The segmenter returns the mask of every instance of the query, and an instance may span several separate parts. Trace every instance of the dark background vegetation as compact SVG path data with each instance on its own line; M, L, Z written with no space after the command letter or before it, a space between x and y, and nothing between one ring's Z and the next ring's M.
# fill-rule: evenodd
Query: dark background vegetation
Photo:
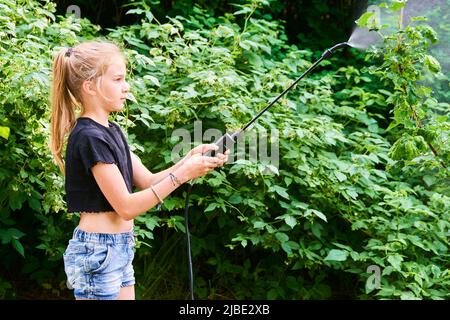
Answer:
M326 47L334 45L337 41L341 42L347 40L355 26L355 20L367 6L368 0L310 0L306 1L300 0L281 0L272 3L271 7L263 11L272 19L284 21L285 30L290 42L312 49L321 50ZM56 1L58 14L64 15L69 5L79 5L83 17L88 18L92 23L97 24L106 29L122 25L134 24L137 20L135 16L125 14L128 9L124 7L129 1L114 0L110 1L102 0L98 1L80 0ZM227 12L231 12L236 8L231 4L240 3L240 0L234 1L225 0L203 1L172 1L162 0L160 1L146 1L151 5L153 14L161 22L167 22L166 17L185 16L191 15L195 4L207 9L212 16L220 16Z
M196 296L201 299L311 299L448 298L450 285L448 240L450 201L448 164L450 152L444 142L450 130L448 118L448 75L441 75L440 82L428 79L436 89L434 93L419 85L420 75L439 68L426 53L433 32L421 28L395 34L378 55L346 48L326 61L259 122L262 126L286 130L280 141L281 163L279 175L263 178L254 164L234 165L212 174L194 188L191 207L191 222ZM62 179L48 152L48 95L51 55L49 48L72 45L81 40L105 35L127 46L133 71L130 80L139 103L129 105L125 114L119 114L115 119L128 134L130 143L153 172L169 166L170 132L180 127L192 130L193 120L200 119L224 129L246 120L283 89L328 47L347 40L368 1L270 1L271 5L255 11L255 21L243 32L243 14L224 22L223 16L239 10L234 4L248 5L249 1L138 1L148 5L159 23L144 21L142 14L124 14L131 8L130 1L56 1L56 15L64 15L69 4L80 6L82 22L63 18L54 24L48 19L33 21L49 14L38 6L44 1L20 0L27 13L0 8L17 26L2 40L0 62L0 129L11 128L9 138L0 138L0 188L5 190L0 196L0 299L73 299L72 292L66 289L61 256L77 220L65 214ZM188 284L183 219L184 189L180 189L166 199L163 212L152 211L135 220L140 247L136 252L135 266L138 299L188 299ZM382 266L384 282L380 291L366 290L367 265ZM448 15L435 11L436 29L445 30ZM220 79L231 78L230 83L206 83L208 70ZM176 27L175 16L184 24L183 32L171 33L164 22ZM229 28L235 37L217 36L217 25ZM431 141L440 153L434 156L426 144ZM440 50L441 64L448 64L448 56ZM414 116L424 120L424 128L418 128ZM146 64L143 56L150 57L155 65ZM147 37L149 30L157 33L158 37ZM10 25L2 25L1 33ZM192 89L197 96L188 96Z

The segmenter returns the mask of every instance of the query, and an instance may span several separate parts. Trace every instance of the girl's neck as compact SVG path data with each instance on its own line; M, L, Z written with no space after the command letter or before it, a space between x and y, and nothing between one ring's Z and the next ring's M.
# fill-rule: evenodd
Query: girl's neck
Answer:
M98 113L90 112L84 112L84 113L79 116L82 117L86 117L90 118L106 127L108 127L108 119L109 113L103 113L96 112Z

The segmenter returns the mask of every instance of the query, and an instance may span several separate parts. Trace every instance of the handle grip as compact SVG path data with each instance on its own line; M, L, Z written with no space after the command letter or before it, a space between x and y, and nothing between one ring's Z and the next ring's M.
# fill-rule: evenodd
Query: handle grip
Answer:
M231 135L227 133L214 142L219 148L218 150L210 150L203 154L204 156L208 156L215 157L217 152L218 153L222 153L222 154L227 150L231 148L235 143L235 134Z

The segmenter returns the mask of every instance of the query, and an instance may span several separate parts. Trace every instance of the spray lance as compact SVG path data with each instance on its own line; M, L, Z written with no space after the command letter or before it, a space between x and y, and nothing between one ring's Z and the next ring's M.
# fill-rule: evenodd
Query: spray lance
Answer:
M352 46L347 42L342 42L324 51L320 58L312 65L294 82L263 109L244 126L239 130L231 134L227 133L214 142L219 148L218 151L212 150L205 153L202 155L214 157L217 152L223 153L230 148L237 142L237 138L252 124L266 111L291 89L301 80L313 70L314 70L321 61L328 58L335 50L348 46ZM184 213L186 237L189 277L190 291L190 299L194 301L193 286L193 274L190 241L190 236L188 218L189 198L193 185L190 181L186 194L185 207Z
M222 153L231 148L236 142L238 137L252 124L266 111L273 105L283 96L289 91L301 80L313 70L322 60L326 59L336 50L349 45L347 42L342 42L330 48L325 50L319 59L312 65L294 82L286 89L280 94L270 103L255 116L241 129L231 134L226 133L216 141L214 142L219 148L217 152ZM205 153L204 156L215 156L216 151L212 150Z

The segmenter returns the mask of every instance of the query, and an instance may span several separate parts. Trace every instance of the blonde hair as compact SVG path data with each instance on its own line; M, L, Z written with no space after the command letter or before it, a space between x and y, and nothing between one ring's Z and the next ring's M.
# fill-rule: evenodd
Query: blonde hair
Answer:
M72 130L76 120L75 113L76 109L80 108L83 113L83 104L81 92L81 88L84 81L89 80L95 80L97 89L101 93L100 87L102 78L111 62L114 57L120 56L125 60L120 47L111 42L97 40L84 42L72 48L62 48L56 55L53 61L51 103L51 138L50 147L58 165L64 175L65 174L62 152L66 134Z

